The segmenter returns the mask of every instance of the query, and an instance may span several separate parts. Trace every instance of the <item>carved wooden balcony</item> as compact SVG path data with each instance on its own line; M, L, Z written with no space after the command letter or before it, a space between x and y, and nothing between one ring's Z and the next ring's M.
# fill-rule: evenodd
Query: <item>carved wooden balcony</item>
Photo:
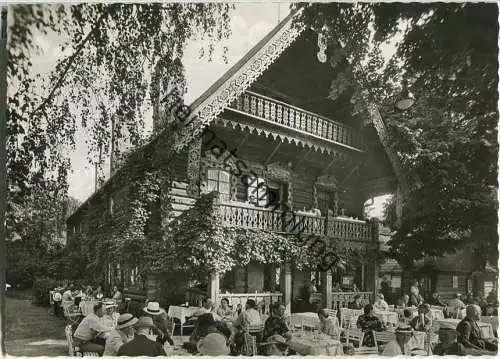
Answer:
M368 223L358 220L354 220L346 218L332 217L328 217L327 226L327 236L332 237L337 239L355 241L372 241L372 225Z
M335 143L354 148L359 150L364 148L364 142L359 132L348 126L319 115L282 102L250 91L247 91L229 105L228 107L236 110L276 124L318 137Z
M298 211L294 213L288 213L284 214L281 211L258 207L246 203L232 202L220 202L218 206L218 216L222 226L253 229L259 229L273 232L322 235L337 239L362 242L372 242L372 225L363 221L330 217L327 220L323 217Z

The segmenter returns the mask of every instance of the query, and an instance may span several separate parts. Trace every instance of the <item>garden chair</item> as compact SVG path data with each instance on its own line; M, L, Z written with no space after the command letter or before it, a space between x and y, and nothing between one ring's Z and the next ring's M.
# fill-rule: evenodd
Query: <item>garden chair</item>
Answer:
M95 352L81 352L81 351L79 347L74 345L73 336L72 325L66 325L65 329L65 333L67 341L68 347L68 352L69 356L88 357L100 357L99 353Z
M329 309L325 308L323 309L331 318L332 316L332 318L337 316L337 311L333 309Z
M349 328L346 332L346 342L348 346L351 341L355 341L358 343L358 347L354 346L354 351L355 355L361 355L378 354L378 346L370 347L362 346L363 341L365 333L359 329ZM374 336L375 343L376 341Z
M70 325L78 323L81 313L77 307L71 306L66 306L62 309L64 310L64 315Z
M396 337L394 332L386 331L382 331L378 332L374 331L373 333L376 345L377 345L378 351L381 354L385 345L386 344L396 339L394 338ZM379 346L379 343L382 343L382 346Z

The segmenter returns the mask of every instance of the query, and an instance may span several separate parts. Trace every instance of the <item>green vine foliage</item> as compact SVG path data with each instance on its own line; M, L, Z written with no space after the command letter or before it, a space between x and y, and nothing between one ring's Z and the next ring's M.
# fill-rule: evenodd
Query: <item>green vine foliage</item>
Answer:
M166 234L166 240L161 259L156 270L174 272L203 273L209 274L215 272L223 274L229 271L236 266L245 266L254 261L265 264L281 265L286 262L291 263L299 269L307 267L313 268L319 266L322 260L322 255L328 251L333 254L332 267L335 272L340 263L346 262L354 266L371 256L366 251L352 250L336 250L327 238L320 238L326 243L324 250L320 252L311 249L312 240L305 233L301 237L296 234L285 234L270 232L264 230L229 227L222 227L216 211L217 205L217 193L213 192L201 196L191 208L172 221Z

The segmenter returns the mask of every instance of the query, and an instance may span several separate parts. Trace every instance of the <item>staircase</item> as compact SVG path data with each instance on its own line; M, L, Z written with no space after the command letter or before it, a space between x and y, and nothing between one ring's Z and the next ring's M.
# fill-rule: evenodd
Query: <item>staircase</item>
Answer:
M188 209L192 208L194 203L195 203L195 199L191 198L187 193L187 183L177 181L173 181L172 186L169 191L169 196L171 200L172 208L172 218L176 218L181 214Z

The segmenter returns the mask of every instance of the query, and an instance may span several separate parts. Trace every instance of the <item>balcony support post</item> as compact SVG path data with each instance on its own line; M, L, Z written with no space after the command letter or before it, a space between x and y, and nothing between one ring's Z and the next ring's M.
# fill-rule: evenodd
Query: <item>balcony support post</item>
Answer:
M333 284L332 275L330 270L325 270L327 271L321 271L321 279L322 285L321 287L324 306L324 308L328 308L328 309L332 308L333 298L333 294L332 290L333 288Z
M289 305L291 306L292 292L292 268L290 263L285 263L282 267L281 271L280 286L280 290L283 296L283 305L285 305L285 307Z
M214 304L218 304L218 299L220 288L220 280L219 273L215 272L210 275L208 288L208 292L212 301Z

